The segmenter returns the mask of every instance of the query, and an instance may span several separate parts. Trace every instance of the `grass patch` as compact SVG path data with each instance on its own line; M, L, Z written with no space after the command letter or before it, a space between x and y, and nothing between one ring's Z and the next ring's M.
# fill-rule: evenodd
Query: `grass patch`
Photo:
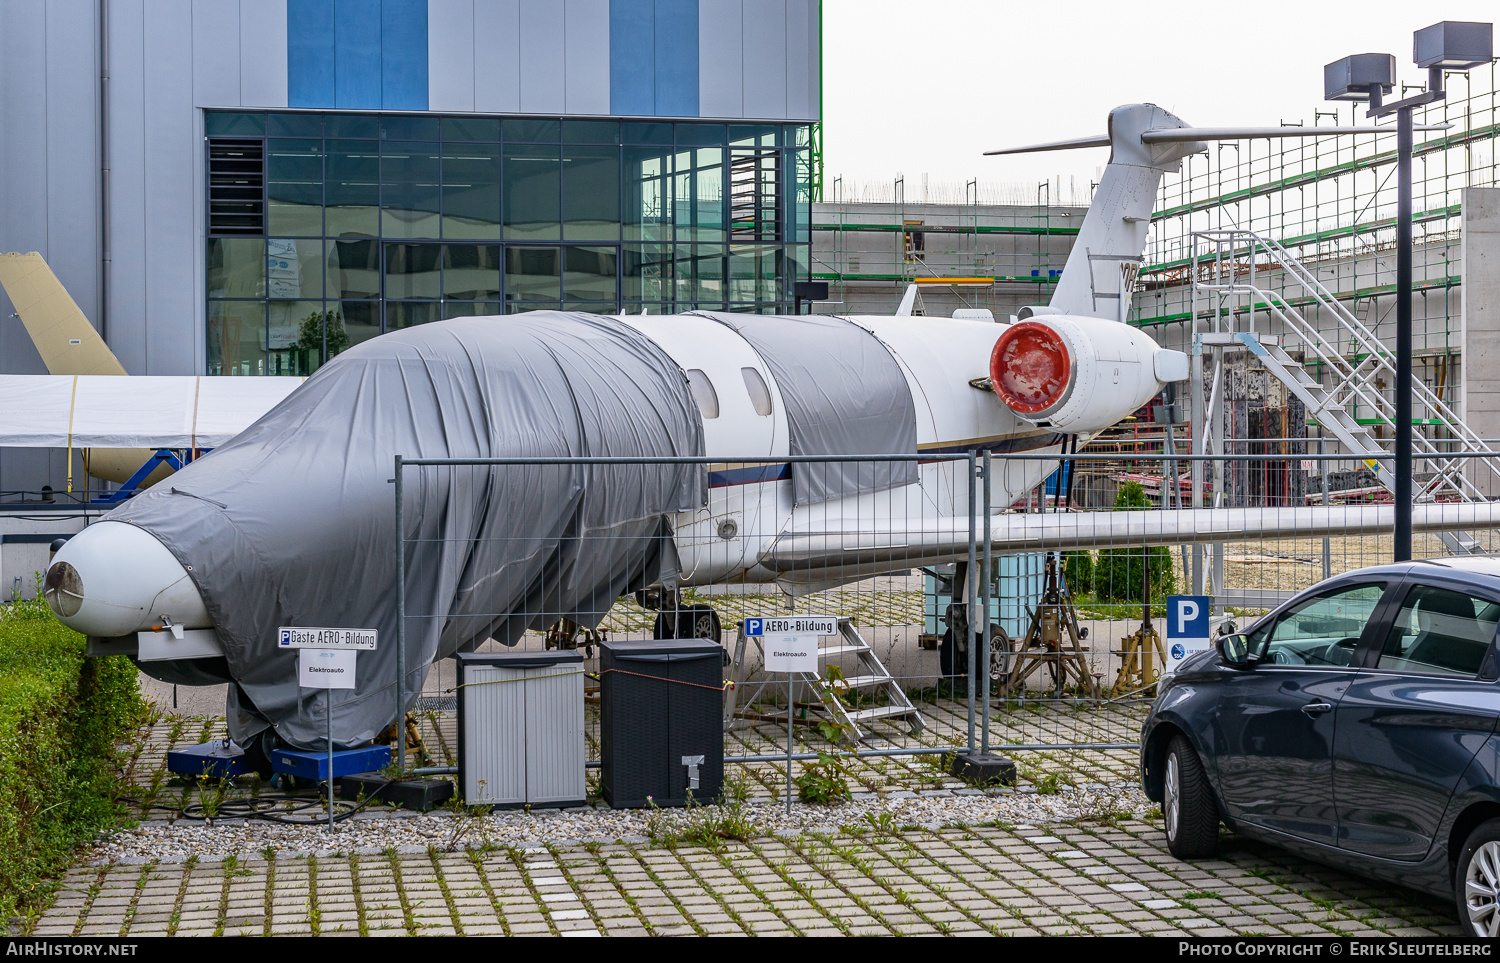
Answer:
M115 800L120 782L117 742L143 720L146 708L138 692L135 667L127 658L85 659L85 638L58 623L41 598L0 605L0 921L13 930L15 918L32 914L56 877L65 870L75 849L118 823L121 811Z

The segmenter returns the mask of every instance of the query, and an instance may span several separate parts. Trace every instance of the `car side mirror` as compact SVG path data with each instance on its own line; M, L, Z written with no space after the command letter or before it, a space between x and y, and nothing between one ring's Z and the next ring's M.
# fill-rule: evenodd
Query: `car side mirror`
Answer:
M1251 669L1260 661L1258 657L1251 654L1248 636L1241 634L1221 635L1215 642L1222 664L1238 669Z

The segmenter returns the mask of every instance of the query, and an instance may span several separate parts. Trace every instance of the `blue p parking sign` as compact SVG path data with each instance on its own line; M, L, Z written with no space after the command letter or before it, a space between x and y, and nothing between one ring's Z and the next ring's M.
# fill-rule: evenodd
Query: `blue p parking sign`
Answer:
M1167 601L1167 663L1163 670L1170 675L1181 662L1191 654L1208 648L1210 641L1210 625L1209 618L1212 605L1212 596L1168 596Z
M744 630L746 636L762 636L764 633L764 620L757 618L749 618L744 621Z

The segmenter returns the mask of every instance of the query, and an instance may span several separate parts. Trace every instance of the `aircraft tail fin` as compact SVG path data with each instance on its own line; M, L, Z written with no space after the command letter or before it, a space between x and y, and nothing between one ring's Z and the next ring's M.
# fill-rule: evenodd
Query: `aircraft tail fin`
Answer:
M1123 321L1128 317L1130 296L1143 259L1152 211L1163 174L1179 170L1182 158L1207 147L1198 141L1151 143L1141 137L1147 131L1187 127L1178 117L1152 104L1120 106L1109 114L1110 161L1103 174L1092 205L1076 239L1049 306L1063 314Z
M1180 171L1182 158L1208 150L1204 141L1318 137L1334 135L1392 135L1395 126L1311 127L1292 126L1192 128L1167 110L1147 103L1117 107L1110 113L1108 134L986 152L995 155L1110 146L1110 158L1049 305L1053 313L1124 321L1128 318L1129 300L1142 262L1153 205L1163 174ZM1451 125L1417 125L1416 130L1442 130Z
M24 253L0 253L0 281L50 373L56 375L127 375L126 371L38 252Z

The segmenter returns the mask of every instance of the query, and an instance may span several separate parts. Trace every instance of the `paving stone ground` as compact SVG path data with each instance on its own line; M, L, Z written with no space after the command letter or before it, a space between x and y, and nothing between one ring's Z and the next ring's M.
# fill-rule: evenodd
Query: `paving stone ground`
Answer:
M711 847L632 840L579 843L544 840L528 845L449 851L441 847L289 856L268 850L166 863L78 865L66 874L52 903L27 924L30 935L416 935L433 934L678 935L995 934L1304 935L1429 936L1459 933L1447 902L1338 872L1226 833L1219 859L1183 862L1167 853L1159 818L1105 813L1092 819L1037 825L983 825L926 829L910 826L854 824L823 832L722 841ZM164 771L165 748L221 734L221 718L165 716L142 738L129 766L138 797L159 806L191 801L200 787L175 783ZM1017 754L1032 788L1052 774L1069 781L1116 781L1134 765L1132 750ZM931 764L901 758L867 761L856 781L867 788L918 790L947 782ZM439 745L443 720L433 717L426 728L429 740ZM753 781L775 789L775 768Z
M1165 852L1159 821L1133 821L1036 827L992 826L880 833L852 831L672 848L630 842L447 852L343 854L282 859L251 852L220 861L78 867L67 875L53 905L36 920L31 935L329 935L520 934L595 935L1045 934L1455 936L1453 913L1444 903L1415 893L1350 877L1257 844L1227 836L1220 859L1185 863Z

